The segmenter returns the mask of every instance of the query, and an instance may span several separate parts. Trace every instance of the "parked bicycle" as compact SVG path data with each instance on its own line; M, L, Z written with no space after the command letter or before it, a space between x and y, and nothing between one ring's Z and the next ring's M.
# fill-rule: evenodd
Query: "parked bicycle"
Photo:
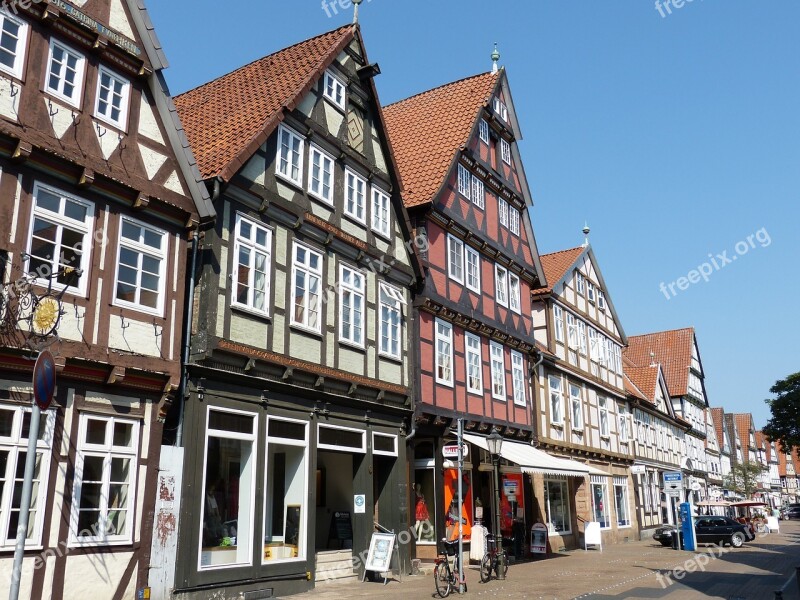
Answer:
M444 538L442 540L443 550L439 552L435 560L434 577L437 594L442 598L446 598L454 588L458 589L459 568L461 558L458 552L458 540L450 541ZM466 591L466 582L464 585L464 591Z
M503 572L504 578L508 570L508 556L502 544L503 539L491 534L486 535L487 545L487 551L481 560L480 569L480 579L482 583L488 582L492 576L492 572L495 572L495 577L499 576L500 562L501 555L503 559ZM509 540L513 543L513 537Z

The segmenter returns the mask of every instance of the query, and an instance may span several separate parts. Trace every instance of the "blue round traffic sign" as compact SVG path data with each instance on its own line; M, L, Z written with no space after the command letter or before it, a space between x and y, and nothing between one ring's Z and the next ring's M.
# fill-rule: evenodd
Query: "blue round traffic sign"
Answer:
M34 366L33 377L34 401L41 410L47 410L51 404L55 390L56 384L56 367L54 359L52 355L48 350L43 350L39 355Z

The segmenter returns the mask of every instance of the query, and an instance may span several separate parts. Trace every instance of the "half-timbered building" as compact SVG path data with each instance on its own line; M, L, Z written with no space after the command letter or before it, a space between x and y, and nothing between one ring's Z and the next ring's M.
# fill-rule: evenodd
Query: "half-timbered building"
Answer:
M0 595L8 595L31 415L31 372L37 353L47 348L55 356L57 385L53 405L42 413L20 596L31 598L133 598L148 585L153 516L162 429L160 420L180 383L185 264L190 230L214 212L185 143L162 73L167 64L142 3L131 0L48 1L3 3L0 13L0 299L0 574Z
M731 443L731 439L725 422L725 415L723 407L715 407L710 409L718 445L720 452L720 470L723 482L723 487L722 494L723 498L728 497L731 490L727 488L727 483L731 472L732 464L731 457L733 450Z
M206 232L199 251L187 395L180 421L185 460L174 594L176 598L207 598L237 594L282 595L306 590L327 577L363 571L358 556L367 549L376 523L397 533L409 526L405 444L412 407L413 376L408 333L413 329L411 293L420 273L373 79L381 70L368 60L358 25L348 25L283 49L177 97L175 102L219 215L214 228ZM325 565L329 552L335 552L334 573Z
M541 256L548 286L533 289L533 315L536 338L548 351L536 374L539 381L536 413L539 446L557 456L584 461L589 471L570 477L546 475L537 480L537 493L553 548L582 546L585 522L597 522L606 543L639 538L630 468L634 458L631 413L626 393L622 361L622 348L626 343L626 337L589 241L584 246Z

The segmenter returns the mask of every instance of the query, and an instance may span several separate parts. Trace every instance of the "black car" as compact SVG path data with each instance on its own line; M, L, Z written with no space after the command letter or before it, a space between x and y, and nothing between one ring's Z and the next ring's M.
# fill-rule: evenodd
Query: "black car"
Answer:
M728 517L714 516L695 517L695 530L697 543L706 543L723 544L728 543L737 548L742 546L744 542L755 539L754 535L748 526L740 523ZM665 526L657 529L652 537L664 546L672 546L672 532L677 529L673 526Z
M794 507L790 507L786 509L781 512L781 518L785 520L796 519L800 519L800 507L796 506Z
M656 529L653 535L653 539L657 541L664 546L672 546L672 532L676 531L676 527L669 525L667 526L663 526Z

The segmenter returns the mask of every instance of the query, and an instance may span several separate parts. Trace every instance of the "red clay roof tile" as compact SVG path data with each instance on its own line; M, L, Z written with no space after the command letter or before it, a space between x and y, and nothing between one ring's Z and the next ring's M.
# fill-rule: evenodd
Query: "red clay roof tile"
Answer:
M654 360L661 364L668 388L673 396L682 396L687 393L689 371L691 366L694 335L694 328L681 329L628 337L628 347L623 350L625 356L638 366L648 365Z
M552 292L553 287L566 273L572 266L580 255L585 249L585 247L578 247L539 256L545 275L545 280L548 284L547 287L539 288L532 290L532 295L542 295Z

